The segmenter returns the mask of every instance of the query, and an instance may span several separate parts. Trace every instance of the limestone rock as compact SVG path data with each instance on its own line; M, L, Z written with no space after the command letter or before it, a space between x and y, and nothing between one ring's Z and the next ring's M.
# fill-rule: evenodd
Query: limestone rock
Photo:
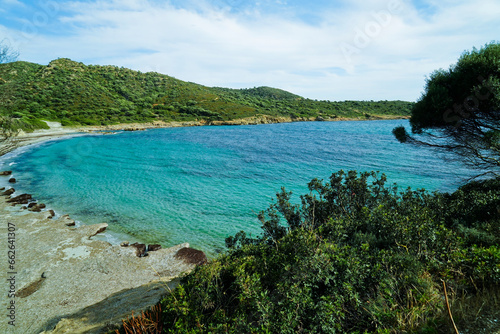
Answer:
M108 224L106 223L100 223L102 224L97 224L82 226L81 228L87 229L88 230L87 234L88 238L89 239L94 236L105 231L108 226Z
M134 247L122 247L88 237L106 229L107 224L90 225L68 228L65 224L69 217L60 217L56 220L47 218L48 213L20 212L9 208L9 204L3 196L0 200L0 216L16 226L16 265L19 270L16 276L16 285L21 293L22 298L16 298L16 324L15 333L37 334L41 332L50 333L104 333L121 324L121 320L147 309L154 305L178 283L176 277L193 269L194 265L176 255L180 249L190 247L184 244L151 252L147 257L136 257ZM0 323L0 333L8 333L7 322ZM7 307L8 298L0 298L0 307Z
M76 224L77 223L68 216L70 215L64 215L60 217L60 220L63 221L66 226L75 226Z

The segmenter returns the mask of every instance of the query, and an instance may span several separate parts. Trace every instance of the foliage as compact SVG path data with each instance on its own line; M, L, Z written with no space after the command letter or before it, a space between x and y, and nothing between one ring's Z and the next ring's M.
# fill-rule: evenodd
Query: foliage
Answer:
M385 175L341 171L332 175L328 183L316 179L309 183L310 193L302 196L299 203L293 203L291 194L283 189L269 208L258 215L264 232L258 237L249 237L243 231L226 240L228 251L209 263L197 268L183 279L181 285L162 301L163 323L168 332L189 333L294 333L299 332L322 333L403 333L407 332L446 333L445 310L441 280L446 281L452 297L498 289L500 282L500 179L470 183L452 194L429 193L423 190L398 190L395 185L388 185Z
M179 80L169 76L151 72L144 73L114 66L89 66L63 58L52 61L46 66L24 62L0 64L0 115L30 119L58 121L65 125L103 125L120 123L162 121L185 121L204 120L209 124L214 121L225 121L255 116L268 115L274 117L285 117L298 120L305 118L333 119L342 117L364 119L399 115L408 116L412 103L400 101L357 101L335 102L309 100L279 89L264 87L240 89L212 88Z
M500 43L491 43L478 50L463 53L456 64L451 66L449 70L436 70L427 81L424 93L412 109L410 122L414 136L409 135L403 127L397 128L393 132L401 142L408 142L433 146L453 152L465 162L471 166L483 169L487 169L489 173L499 174L500 170Z

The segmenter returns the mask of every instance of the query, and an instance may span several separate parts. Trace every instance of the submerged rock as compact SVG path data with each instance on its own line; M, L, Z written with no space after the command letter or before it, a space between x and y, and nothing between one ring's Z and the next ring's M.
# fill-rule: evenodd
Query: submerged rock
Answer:
M12 174L12 171L2 171L1 173L0 171L0 176L7 176Z

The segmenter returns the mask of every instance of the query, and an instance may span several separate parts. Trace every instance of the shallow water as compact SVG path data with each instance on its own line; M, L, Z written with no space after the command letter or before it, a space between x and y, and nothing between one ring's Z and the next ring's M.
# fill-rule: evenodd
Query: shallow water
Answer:
M16 186L17 191L28 192L60 213L67 213L82 223L108 223L111 236L170 246L186 242L211 254L224 247L224 238L242 229L255 235L261 231L256 213L265 209L282 186L298 195L307 192L307 183L315 177L326 179L337 170L380 171L386 173L390 183L396 182L400 187L425 188L430 190L453 191L470 172L456 163L445 161L435 151L399 144L394 138L390 130L399 125L409 126L406 120L361 122L318 122L290 123L254 126L169 128L137 132L124 132L113 135L79 137L49 142L6 155L0 161L0 170L12 169L19 182Z

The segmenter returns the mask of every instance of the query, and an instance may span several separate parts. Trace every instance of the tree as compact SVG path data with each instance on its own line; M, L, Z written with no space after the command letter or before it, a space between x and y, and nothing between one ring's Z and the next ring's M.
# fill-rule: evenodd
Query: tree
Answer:
M0 142L2 145L0 148L0 156L9 150L12 145L11 140L17 133L13 125L14 123L12 117L5 116L0 114ZM5 39L0 42L0 64L5 63L12 62L18 59L19 53L20 52L12 50L8 44Z
M500 43L492 42L479 49L464 52L455 64L447 70L440 69L432 73L426 82L425 91L412 109L410 121L412 135L408 133L404 127L397 127L392 132L400 142L434 147L454 153L461 160L468 165L481 170L479 175L490 174L498 175L500 171Z
M17 51L12 50L10 46L7 43L4 38L4 40L0 41L0 64L2 63L6 63L16 61L19 55L19 52Z

